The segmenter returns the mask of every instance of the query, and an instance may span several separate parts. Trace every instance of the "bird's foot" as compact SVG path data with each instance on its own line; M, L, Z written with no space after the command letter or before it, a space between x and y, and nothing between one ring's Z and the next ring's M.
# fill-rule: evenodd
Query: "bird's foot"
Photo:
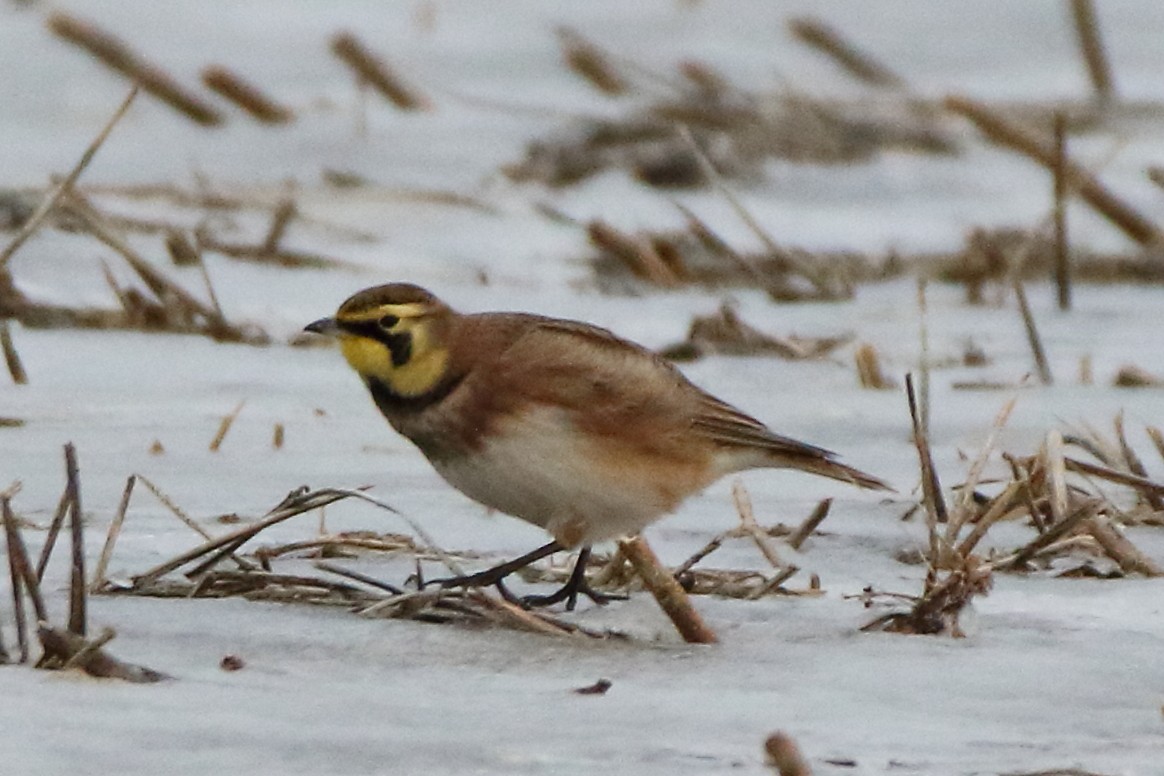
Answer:
M621 594L613 594L603 593L593 589L584 579L580 584L573 585L568 583L553 593L546 595L527 595L519 599L520 604L527 609L549 606L565 601L567 611L573 611L576 606L578 595L584 595L597 605L603 605L616 600L627 600L628 596Z

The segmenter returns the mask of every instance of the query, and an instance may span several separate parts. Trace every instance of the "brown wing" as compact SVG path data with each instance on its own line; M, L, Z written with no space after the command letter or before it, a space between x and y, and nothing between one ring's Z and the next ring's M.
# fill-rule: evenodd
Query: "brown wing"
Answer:
M706 454L706 448L691 444L693 434L722 449L739 451L740 469L766 466L798 469L869 488L886 488L883 482L834 460L833 452L776 434L763 423L696 387L672 365L653 353L606 330L583 323L531 316L505 316L507 325L515 334L492 366L488 402L501 414L516 408L522 400L557 406L569 414L576 428L649 452L684 459Z

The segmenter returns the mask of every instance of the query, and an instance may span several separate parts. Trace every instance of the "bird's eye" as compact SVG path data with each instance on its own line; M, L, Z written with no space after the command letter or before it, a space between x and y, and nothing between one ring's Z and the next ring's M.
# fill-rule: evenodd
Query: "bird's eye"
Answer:
M391 314L380 317L378 321L379 326L385 330L389 330L396 326L399 322L399 317Z

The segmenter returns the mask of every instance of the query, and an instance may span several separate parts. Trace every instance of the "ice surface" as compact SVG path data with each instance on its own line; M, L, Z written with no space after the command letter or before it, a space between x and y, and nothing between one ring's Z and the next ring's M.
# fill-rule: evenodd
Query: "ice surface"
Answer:
M1164 775L1164 618L1160 582L998 577L966 640L858 633L873 614L845 597L866 587L918 592L923 570L893 561L894 551L922 541L922 527L898 521L918 481L902 394L859 390L848 356L820 363L715 357L684 367L693 380L789 434L839 451L846 461L892 481L901 493L888 501L795 473L757 472L744 477L762 522L797 522L824 496L836 497L833 513L797 559L826 589L821 598L696 602L724 642L713 649L682 646L648 597L575 614L580 621L630 630L635 643L568 643L526 634L358 619L344 612L239 601L92 599L92 622L117 628L113 652L178 677L158 686L132 686L16 667L0 669L0 761L8 774L337 774L764 773L760 742L775 728L791 733L820 774L982 774L1076 767L1109 774ZM1007 100L1081 96L1087 87L1063 4L890 2L533 2L291 3L257 0L224 4L85 1L54 4L98 21L189 84L210 61L234 67L301 111L296 124L260 129L234 113L222 130L199 130L143 96L85 174L85 184L180 182L273 200L290 185L305 216L287 238L295 246L354 262L355 270L290 272L208 258L227 315L262 322L281 343L357 289L385 279L412 279L464 310L522 309L589 320L656 348L681 339L692 314L713 312L721 299L701 292L602 297L588 281L585 234L537 214L536 203L632 229L680 223L670 201L611 172L565 192L507 184L495 170L520 157L525 142L579 115L620 111L561 68L553 30L565 24L647 66L667 70L683 57L702 58L747 85L851 96L860 91L783 31L793 14L818 14L882 57L925 96L956 92ZM443 484L419 454L382 423L334 350L218 345L197 338L15 329L32 385L0 387L1 414L27 419L26 427L0 430L0 486L20 478L19 513L43 526L62 488L61 444L79 448L90 551L96 553L129 473L146 474L212 531L221 512L259 515L296 485L365 485L425 526L442 546L511 555L545 541L539 530L483 511ZM1047 211L1049 182L1037 167L982 144L967 130L964 156L938 160L891 153L865 166L826 168L772 162L767 182L740 195L784 244L876 251L951 249L972 225L1034 224ZM1051 288L1036 284L1029 292L1058 383L1024 390L999 448L1030 453L1050 427L1087 420L1103 427L1122 409L1138 445L1143 425L1161 423L1164 393L1108 388L1116 370L1127 362L1164 375L1164 355L1151 326L1164 304L1158 288L1078 287L1074 312L1055 312ZM125 93L127 85L45 31L48 3L0 4L0 187L38 186L68 169ZM971 336L993 361L984 371L952 366L933 372L933 446L944 482L959 482L1007 394L952 390L959 379L1016 380L1032 366L1013 303L969 308L956 288L930 286L931 358L956 359ZM743 318L763 330L810 335L854 334L878 347L892 376L917 367L918 317L912 280L861 288L854 303L773 306L751 291L733 294ZM107 253L84 236L44 230L11 263L19 286L38 299L109 305L99 261ZM370 100L365 135L358 132L359 95L325 44L338 29L354 29L434 99L436 111L407 116ZM1161 101L1159 33L1164 5L1132 1L1098 4L1122 95ZM1141 122L1079 142L1082 161L1103 164L1103 179L1155 218L1162 198L1141 171L1159 160L1160 123ZM196 538L143 492L137 493L111 572L132 575L190 545ZM660 556L676 563L737 520L723 481L647 532ZM684 193L679 197L741 245L754 240L714 193ZM406 531L408 526L364 505L329 508L329 527ZM1122 238L1093 216L1072 207L1072 238L1083 245L1123 248ZM324 169L356 171L379 188L341 193L319 184ZM491 211L416 202L416 189L452 191L484 201ZM156 218L192 219L174 206L109 198L106 206ZM258 239L268 215L259 210L218 225L241 239ZM206 450L221 417L244 399L246 404L220 452ZM757 566L753 548L741 542L722 549L717 565ZM62 615L66 571L56 562L48 574L51 612ZM1155 557L1164 557L1164 540L1143 529L1133 538ZM570 693L602 676L614 684L601 698ZM1077 363L1091 356L1097 384L1077 385ZM293 538L315 530L306 517L273 534ZM224 654L242 655L247 667L231 674L217 667ZM286 425L286 447L270 449L273 424ZM201 288L195 270L171 270L191 288ZM159 255L153 238L133 238L145 253ZM1018 541L1023 529L1001 526L999 536ZM432 11L436 26L426 31L415 19Z

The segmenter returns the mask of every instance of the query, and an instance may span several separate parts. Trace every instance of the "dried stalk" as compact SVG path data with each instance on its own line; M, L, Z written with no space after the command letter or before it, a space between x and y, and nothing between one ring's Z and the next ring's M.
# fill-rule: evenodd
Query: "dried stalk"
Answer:
M1058 305L1060 310L1067 311L1071 309L1071 273L1067 226L1067 206L1068 186L1067 163L1068 159L1066 117L1064 111L1056 111L1054 118L1053 128L1054 146L1053 185L1053 216L1055 257L1054 280L1057 290Z
M1098 100L1102 103L1109 103L1115 95L1112 73L1100 32L1094 4L1091 0L1071 0L1070 5L1074 24L1078 38L1081 53Z
M1016 272L1012 274L1011 281L1022 318L1029 345L1031 349L1038 375L1042 384L1050 385L1054 382L1043 346L1025 292L1022 281Z
M279 104L264 94L258 87L242 78L237 74L222 66L207 66L201 73L202 81L208 88L232 102L256 120L266 124L284 124L294 119L294 113L290 109Z
M57 183L52 191L40 204L30 217L26 220L17 234L0 254L0 271L2 271L11 257L40 227L44 220L54 209L65 193L71 190L116 125L128 110L138 92L138 87L135 85L106 124L90 144L64 179Z
M0 344L9 373L14 383L19 385L28 384L28 377L12 339L8 318L0 319Z
M1154 223L1130 204L1110 191L1090 172L1068 159L1063 159L1062 166L1073 190L1085 201L1133 240L1143 245L1152 245L1160 239L1160 231ZM992 141L1016 151L1039 163L1052 171L1057 163L1056 154L1043 141L1028 130L1008 120L982 103L959 96L949 96L943 102L947 109L970 120Z
M794 37L831 58L835 62L848 74L860 81L871 86L896 88L904 86L903 79L868 54L859 50L843 38L840 33L822 21L811 17L799 17L789 21L788 26Z
M62 666L72 664L92 676L106 678L116 678L135 683L154 683L171 678L163 673L141 666L123 662L113 657L99 647L93 648L85 638L74 633L49 627L46 623L38 627L38 635L45 653L43 660L51 660Z
M819 502L813 511L787 539L788 544L795 550L799 550L804 541L814 532L828 515L832 504L832 498L825 498Z
M108 67L136 82L142 89L193 121L204 126L215 126L222 123L222 117L217 110L195 94L187 90L159 68L143 60L123 42L89 22L82 21L70 15L58 12L49 16L47 23L50 30L59 37L85 50Z
M245 405L246 401L242 399L232 411L223 417L216 433L209 446L209 452L217 452L241 411Z
M406 85L388 66L373 53L352 33L345 32L335 35L331 42L331 52L353 70L361 82L369 85L398 108L402 110L428 110L432 107L430 102L411 87Z
M65 452L67 479L66 490L70 504L71 570L68 628L70 632L84 637L87 629L87 594L84 549L84 534L79 477L75 448L71 443L67 443L64 448Z
M625 556L685 641L692 643L710 644L718 641L716 634L707 626L692 605L688 596L669 571L663 566L642 537L636 537L618 542Z
M111 522L102 551L95 569L89 592L96 593L100 592L108 583L106 576L115 545L123 525L134 486L137 480L137 475L129 475L118 508Z

